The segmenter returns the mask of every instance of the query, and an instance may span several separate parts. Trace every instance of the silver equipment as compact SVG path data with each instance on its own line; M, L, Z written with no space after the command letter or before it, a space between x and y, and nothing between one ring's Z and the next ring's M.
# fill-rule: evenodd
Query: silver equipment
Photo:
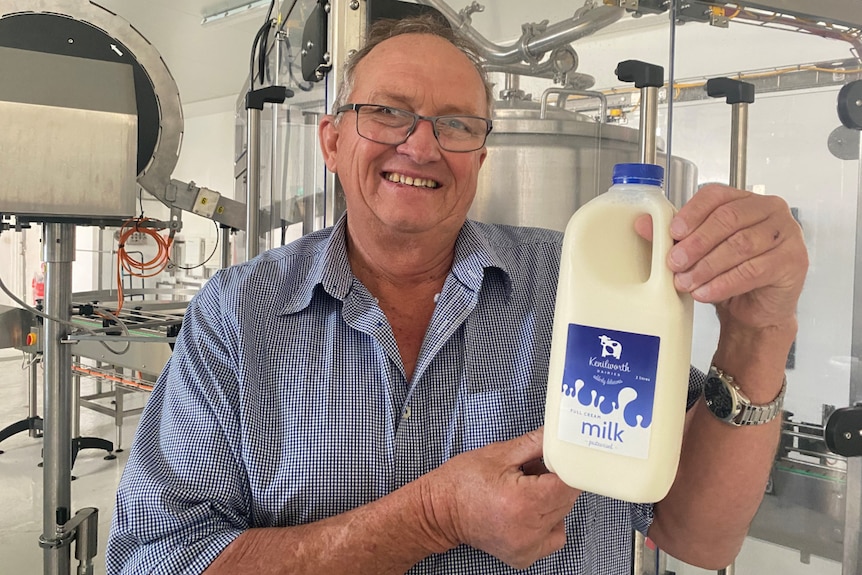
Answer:
M100 61L62 55L0 47L0 113L3 129L0 133L0 146L4 151L2 163L4 176L2 212L26 215L71 216L88 217L95 212L106 216L129 217L134 215L136 174L134 153L138 129L133 70L129 64ZM31 160L36 149L44 169L34 169ZM50 126L50 129L34 130L35 125Z
M562 231L575 210L607 188L615 163L637 162L640 155L638 130L619 125L595 121L584 114L548 105L543 115L540 104L523 100L497 102L493 120L494 127L487 141L488 156L479 176L478 190L469 216L482 221L510 224L545 227ZM697 169L690 161L672 156L668 173L667 191L672 202L679 207L691 196L697 185ZM552 92L543 95L543 103L558 89L552 88ZM661 163L667 160L665 154L658 154L657 160Z
M608 27L621 18L625 11L618 7L586 4L572 18L553 24L523 25L521 39L508 46L499 46L488 41L471 26L471 14L482 9L475 2L471 9L456 13L442 0L420 0L422 4L434 7L445 16L453 28L478 44L487 72L506 72L506 84L493 115L494 128L487 140L488 155L480 173L477 193L469 215L480 221L551 228L562 231L576 209L608 188L614 164L629 162L667 163L667 194L678 208L694 193L697 181L697 168L687 160L657 155L656 123L644 125L648 118L657 118L658 86L643 91L640 130L607 123L607 100L604 94L588 91L594 82L591 77L577 73L578 56L568 43ZM535 77L551 77L565 86L545 89L538 104L526 98L518 87L520 75ZM565 109L570 97L600 100L598 117L593 117ZM550 105L551 96L555 96L555 106Z
M18 227L33 222L43 222L43 260L46 264L44 321L37 346L22 341L17 330L9 335L8 343L44 356L43 530L39 543L44 550L45 575L67 574L71 568L71 543L75 541L79 574L91 573L96 544L97 510L85 508L72 517L70 477L75 455L80 448L97 447L108 451L108 458L113 458L111 441L77 437L77 393L72 374L72 355L82 351L72 336L72 266L75 254L75 224L115 225L134 214L138 183L173 209L171 230L180 228L180 209L191 209L219 220L239 211L215 192L170 179L178 158L183 123L179 95L175 83L155 48L128 23L93 2L6 0L0 6L0 122L5 127L0 134L0 172L4 173L0 211L4 217L15 216ZM26 430L38 430L34 384ZM99 319L94 327L109 335ZM40 159L40 169L33 169L32 159ZM31 365L31 383L35 384L35 367Z

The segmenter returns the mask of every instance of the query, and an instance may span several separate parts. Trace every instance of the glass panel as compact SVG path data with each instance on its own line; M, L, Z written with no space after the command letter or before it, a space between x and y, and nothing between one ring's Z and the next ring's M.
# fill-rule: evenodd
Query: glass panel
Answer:
M269 35L268 52L263 83L256 82L255 87L284 85L294 93L282 104L266 104L261 114L260 144L261 250L283 245L303 234L324 227L324 201L326 185L323 160L317 142L316 127L318 118L324 111L328 79L316 83L304 82L301 71L300 50L304 26L317 2L313 0L303 0L293 4L289 13L282 18L283 26ZM237 102L236 135L236 152L237 162L235 191L237 200L245 203L247 191L246 157L248 133L244 92ZM235 243L239 261L245 260L245 232L240 232Z
M737 573L840 574L842 569L845 505L846 460L828 452L822 438L824 420L833 408L848 405L850 375L858 171L858 135L840 126L836 111L837 94L844 83L859 76L859 63L853 56L854 38L816 17L792 18L749 8L717 8L702 22L689 18L688 3L679 3L677 15L690 21L677 24L672 122L672 152L697 164L700 182L729 182L731 166L731 105L705 94L704 85L709 78L732 77L755 85L756 101L750 106L747 139L747 189L783 197L804 229L811 265L798 310L799 334L787 362L786 423L767 493L736 563ZM709 365L718 335L718 324L711 306L697 305L692 363L702 368ZM708 573L669 559L667 567L680 575ZM816 12L817 2L807 7Z
M325 221L325 168L317 137L317 123L325 108L327 85L332 79L319 82L308 82L303 79L301 67L301 49L303 29L317 2L297 2L286 21L285 25L276 37L277 43L273 53L274 75L278 84L288 86L294 93L278 110L275 126L276 133L273 165L276 169L273 179L272 212L270 246L283 245L302 235L334 223Z

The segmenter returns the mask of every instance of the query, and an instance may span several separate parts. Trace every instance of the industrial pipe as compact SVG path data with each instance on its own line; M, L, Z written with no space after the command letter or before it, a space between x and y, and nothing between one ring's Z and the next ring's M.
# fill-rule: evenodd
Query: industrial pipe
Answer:
M418 3L433 7L446 17L456 32L466 37L475 43L479 49L479 55L491 64L509 64L524 61L529 62L538 60L547 51L589 35L612 24L621 18L625 12L624 8L613 6L600 6L552 25L533 37L525 32L519 40L510 46L501 46L488 41L471 26L470 16L457 13L444 0L418 0Z

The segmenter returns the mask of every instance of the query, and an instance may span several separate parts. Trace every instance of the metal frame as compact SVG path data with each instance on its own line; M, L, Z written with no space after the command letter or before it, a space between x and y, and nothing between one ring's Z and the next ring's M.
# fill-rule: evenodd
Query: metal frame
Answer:
M856 0L757 0L740 2L741 5L804 17L813 17L819 20L828 20L835 23L857 27L862 26L862 4Z

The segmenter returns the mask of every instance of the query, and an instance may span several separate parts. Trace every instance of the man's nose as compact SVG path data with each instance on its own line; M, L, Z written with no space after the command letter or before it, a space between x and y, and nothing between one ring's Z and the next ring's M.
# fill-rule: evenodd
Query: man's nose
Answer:
M441 159L441 149L434 133L434 128L432 122L428 120L420 119L413 131L404 143L398 146L397 150L401 153L409 155L418 163L425 163Z

